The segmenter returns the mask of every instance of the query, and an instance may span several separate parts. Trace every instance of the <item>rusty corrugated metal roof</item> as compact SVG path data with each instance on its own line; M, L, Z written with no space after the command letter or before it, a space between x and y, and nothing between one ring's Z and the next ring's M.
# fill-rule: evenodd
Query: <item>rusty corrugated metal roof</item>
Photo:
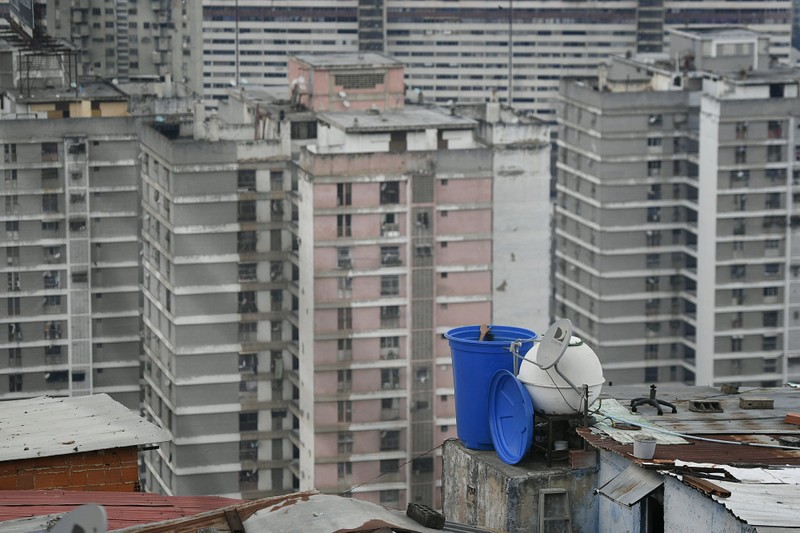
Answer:
M790 387L777 388L741 389L741 394L724 394L717 389L709 387L671 386L658 386L657 397L675 404L678 412L673 414L667 408L661 416L651 406L641 406L637 412L651 425L671 432L740 443L780 445L779 437L790 435L800 435L800 427L782 421L788 412L800 412L800 391ZM767 466L800 465L800 449L764 447L701 441L688 438L689 444L675 445L657 444L654 460L664 462L678 460L700 463L722 463L736 465L762 465ZM579 428L578 433L593 446L614 452L640 464L652 463L632 457L633 445L620 443L601 431ZM626 407L635 396L644 396L644 387L625 386L605 390L604 397L611 396ZM756 396L775 400L773 409L744 409L739 406L740 397ZM694 412L689 410L690 400L718 400L723 408L723 413Z
M2 522L24 518L66 513L84 504L93 503L102 505L108 514L109 532L128 527L195 515L208 511L230 506L243 501L213 496L164 496L146 493L94 492L55 490L0 491L0 533L4 530Z

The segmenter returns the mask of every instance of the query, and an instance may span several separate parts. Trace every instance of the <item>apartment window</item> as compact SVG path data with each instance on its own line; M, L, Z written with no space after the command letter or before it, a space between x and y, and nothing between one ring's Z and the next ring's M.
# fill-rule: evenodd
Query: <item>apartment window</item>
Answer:
M773 300L777 299L779 291L778 287L765 287L763 290L763 296L765 300Z
M239 442L239 461L256 461L258 458L258 440L244 440Z
M762 314L763 323L763 327L778 327L778 311L767 311Z
M747 162L747 147L743 146L739 146L735 148L735 164L743 164Z
M349 338L345 339L337 339L337 358L339 361L352 360L352 339Z
M407 151L407 135L405 131L396 131L390 133L389 152L394 153L401 153Z
M42 161L51 162L58 161L58 143L51 143L42 143Z
M650 247L659 246L661 245L662 236L661 232L657 231L646 231L646 245Z
M653 360L658 359L658 351L659 345L656 345L649 344L645 346L645 360Z
M238 293L238 313L254 313L258 312L256 297L255 291L243 291Z
M253 200L245 200L239 202L238 207L238 222L252 222L256 221L256 202Z
M762 337L762 350L767 351L772 351L778 349L778 340L777 336L771 335L766 335Z
M69 371L53 371L51 372L46 372L44 376L46 382L51 383L63 383L68 381L69 375Z
M381 475L395 473L399 471L399 460L395 459L389 460L381 460L379 466L379 470Z
M779 162L783 161L783 147L779 145L769 145L767 148L767 162Z
M733 198L734 209L740 211L746 211L746 204L747 196L744 194L735 194Z
M783 121L770 120L768 123L768 138L772 139L776 139L783 138Z
M647 211L647 222L661 222L661 207L649 207Z
M338 454L343 455L352 453L353 449L353 444L354 440L352 432L338 432Z
M350 247L338 247L337 250L337 264L338 268L347 269L352 268L351 251Z
M731 325L732 328L742 328L743 326L744 316L742 312L737 312L732 320Z
M391 181L389 182L384 182L379 184L380 192L380 205L395 204L400 202L400 181Z
M22 390L23 378L21 374L10 374L9 377L9 392L21 392Z
M337 476L340 481L348 481L352 474L352 463L348 462L338 462L337 465Z
M239 170L237 174L237 187L239 191L245 192L251 192L256 191L256 170Z
M337 216L337 237L351 237L351 226L352 216L349 214L342 214Z
M746 221L742 218L734 218L733 221L733 235L746 235Z
M22 366L22 355L21 348L8 348L9 362L9 367L17 367Z
M661 263L660 258L660 254L646 254L646 268L654 268L659 267Z
M399 326L400 310L399 306L381 306L380 311L380 316L381 326L386 327L395 327Z
M380 343L381 359L395 359L399 357L399 337L380 337Z
M348 369L337 371L337 392L350 392L352 388L352 370Z
M777 182L781 184L785 184L787 178L787 174L786 169L782 168L773 168L765 170L765 177L773 183Z
M251 253L256 251L257 235L255 231L245 231L241 232L237 232L237 248L239 253Z
M648 138L647 139L647 146L650 147L658 147L662 146L663 142L663 139L659 137L650 137Z
M346 276L337 278L338 288L338 298L348 298L352 297L353 277Z
M769 239L764 242L765 253L768 255L776 255L780 252L781 241L776 239Z
M254 342L257 338L257 322L243 322L238 324L239 342Z
M748 123L744 122L736 122L736 139L747 139L749 127Z
M730 265L730 275L732 279L743 279L746 275L746 265Z
M781 193L767 193L765 200L765 209L781 209Z
M60 307L61 303L61 295L50 295L44 297L44 307Z
M647 199L650 200L657 200L662 198L662 186L659 184L652 184L648 190Z
M745 298L744 293L744 289L738 288L736 289L732 289L731 296L732 294L732 302L737 305L742 305Z
M381 389L387 390L399 388L400 384L400 378L399 369L394 368L392 369L381 369Z
M337 206L348 206L352 204L352 183L338 183L337 186Z
M12 189L17 187L18 179L18 171L15 169L6 169L4 172L5 185L7 189Z
M651 114L648 118L648 122L649 126L654 127L659 127L663 125L663 116L660 114Z
M352 403L349 401L337 401L338 418L338 422L343 423L347 422L351 422L352 418Z
M239 371L245 373L257 373L258 365L258 361L257 354L252 353L250 354L239 354Z
M649 161L647 165L647 175L651 177L655 176L659 176L661 172L661 161Z
M337 317L338 329L342 330L345 329L352 329L352 309L348 307L343 308L337 308Z
M736 337L732 337L731 340L731 352L741 352L742 350L743 345L743 341L742 337L738 336Z
M391 275L389 276L381 276L381 296L390 296L399 295L399 276L395 275Z
M393 489L389 490L384 490L380 492L380 503L385 506L390 507L399 504L399 490Z
M257 281L257 263L244 263L238 265L238 277L239 281Z
M42 209L44 213L58 213L58 194L42 194Z
M240 491L254 490L258 489L258 469L254 470L243 470L239 472L239 487Z
M400 251L398 246L382 246L380 249L380 262L381 266L396 266L401 264Z
M251 412L243 412L239 413L239 431L258 431L258 412L253 411Z
M385 451L400 450L400 431L382 431L380 438L380 451Z
M646 291L652 292L653 291L658 291L660 287L660 282L659 278L654 276L649 276L651 277L646 278Z
M749 184L750 170L733 170L735 171L730 171L729 175L730 187L733 188L747 187Z
M764 265L764 277L776 277L780 275L781 271L781 263L770 263Z

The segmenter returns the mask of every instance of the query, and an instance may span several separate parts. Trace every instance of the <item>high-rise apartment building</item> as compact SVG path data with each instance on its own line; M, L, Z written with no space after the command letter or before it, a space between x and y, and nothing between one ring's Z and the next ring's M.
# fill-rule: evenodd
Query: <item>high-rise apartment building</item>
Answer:
M549 129L539 121L522 119L495 105L465 113L405 104L402 64L385 56L365 51L361 54L300 55L290 60L290 91L235 91L214 118L196 117L193 124L160 124L143 134L144 267L146 344L146 410L174 433L172 450L150 452L147 487L168 492L260 495L314 487L333 494L351 490L355 496L396 507L415 500L439 506L436 484L441 475L433 450L456 430L449 348L441 335L451 327L500 319L522 324L547 320L548 285L530 272L538 250L548 250L549 233L529 230L549 212ZM494 200L515 194L520 198L544 197L542 213L495 209ZM518 253L519 261L497 275L493 266ZM508 230L494 247L494 227ZM538 241L513 242L524 235Z
M199 2L174 2L170 0L116 0L112 2L100 0L52 0L46 2L48 34L69 40L79 49L78 64L81 75L123 80L160 78L168 81L167 90L180 94L191 94L202 85L202 72L196 69L201 65L197 60L201 42L192 43L193 34L199 36L201 25Z
M45 51L16 46L13 40L5 41L0 56L4 70L0 78L3 96L0 108L0 143L3 155L0 161L3 230L0 234L0 310L2 328L0 370L3 377L0 399L50 395L81 395L104 391L131 408L139 408L139 322L137 141L135 120L127 115L127 97L111 84L101 82L72 87L64 81L57 54L70 54L70 48L51 41ZM20 71L19 65L38 65L35 73Z
M118 0L112 3L99 0L62 0L48 3L48 26L50 33L72 39L82 49L81 62L85 72L113 76L170 75L180 90L190 90L209 98L227 98L227 89L240 84L286 86L287 54L330 52L383 51L406 65L406 84L432 101L486 102L494 95L506 100L510 89L514 102L521 108L553 119L559 80L565 76L591 76L598 63L608 56L633 51L659 51L664 45L666 29L737 24L772 35L771 54L788 60L792 30L792 0L766 3L754 0L687 2L675 0L629 0L609 2L579 1L559 6L542 0L520 0L489 3L477 0L298 0L266 3L261 0L203 0L176 2L168 0Z
M617 57L593 82L572 80L562 85L563 114L559 117L558 196L554 226L556 257L556 315L572 318L578 333L598 350L608 381L634 383L668 381L770 385L797 378L800 371L800 311L797 299L799 277L797 224L798 176L797 120L800 74L796 69L778 66L770 55L768 37L736 28L722 30L672 31L669 54L644 54L629 58Z

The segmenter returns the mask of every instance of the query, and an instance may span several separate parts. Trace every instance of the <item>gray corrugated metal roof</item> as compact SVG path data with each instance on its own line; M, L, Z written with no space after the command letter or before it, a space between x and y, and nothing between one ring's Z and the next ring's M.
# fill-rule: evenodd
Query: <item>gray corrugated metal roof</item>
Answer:
M114 400L105 394L66 398L39 397L31 399L3 402L0 411L0 461L52 456L99 450L158 443L170 440L170 433L154 425Z
M613 500L628 506L635 504L663 484L663 476L654 471L644 469L635 464L632 464L614 478L599 489L600 493Z
M328 533L332 531L371 531L384 527L394 530L398 530L419 533L437 533L442 531L424 527L405 515L402 511L393 510L367 501L345 498L336 495L314 494L305 498L294 501L290 504L281 501L257 511L243 522L246 533L269 531L296 531L301 523L303 533ZM443 531L467 531L465 529L454 529L460 525L448 523ZM476 528L469 531L484 531Z

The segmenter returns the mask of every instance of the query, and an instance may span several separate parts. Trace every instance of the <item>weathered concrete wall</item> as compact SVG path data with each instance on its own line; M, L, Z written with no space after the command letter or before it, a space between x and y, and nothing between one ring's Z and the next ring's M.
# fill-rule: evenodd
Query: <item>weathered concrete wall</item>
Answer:
M573 532L597 532L597 497L592 493L597 485L597 468L573 469L560 465L549 468L540 460L534 461L527 459L514 467L503 463L494 452L480 452L464 448L460 441L453 439L445 442L443 448L443 510L447 520L511 533L538 532L539 500L539 490L546 488L565 488L569 494Z

